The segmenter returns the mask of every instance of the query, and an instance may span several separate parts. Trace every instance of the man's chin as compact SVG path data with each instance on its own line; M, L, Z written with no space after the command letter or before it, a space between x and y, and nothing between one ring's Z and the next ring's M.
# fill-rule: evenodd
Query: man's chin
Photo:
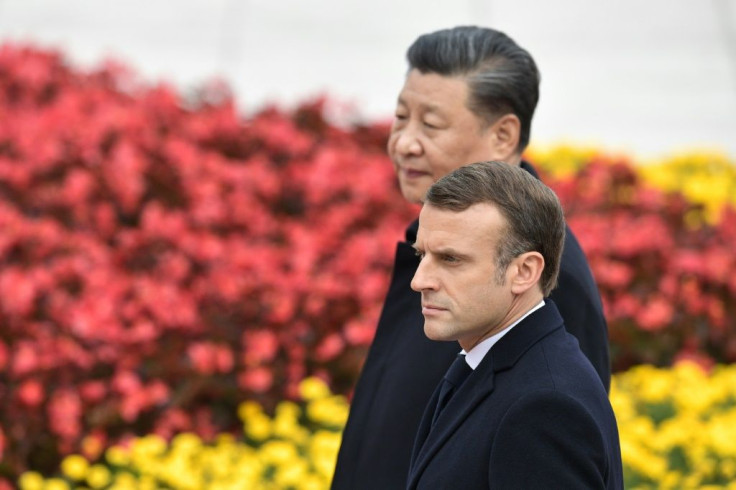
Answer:
M422 205L424 200L424 196L426 195L426 191L424 194L416 193L412 192L402 191L402 194L404 198L408 203L418 205Z
M420 205L423 203L424 199L429 188L429 186L412 185L399 181L401 192L405 200L410 203Z
M453 341L456 339L449 334L446 329L444 329L436 325L431 324L425 320L424 329L425 336L431 340L436 341Z

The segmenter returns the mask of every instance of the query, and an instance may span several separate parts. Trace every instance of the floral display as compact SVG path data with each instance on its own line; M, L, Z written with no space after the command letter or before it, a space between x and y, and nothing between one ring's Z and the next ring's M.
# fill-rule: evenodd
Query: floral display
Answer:
M736 361L736 278L730 271L736 270L736 258L732 245L736 236L736 210L727 203L722 203L718 223L710 224L708 210L703 205L689 201L683 195L649 186L630 163L599 155L593 158L572 177L548 180L563 202L569 225L575 232L587 256L600 291L608 324L612 364L615 372L637 364L648 363L662 366L683 358L697 359L706 364L713 362L730 363Z
M726 155L712 152L695 153L679 155L660 161L642 165L637 169L644 180L659 189L669 192L679 192L691 202L703 205L706 219L710 223L718 223L721 219L725 207L736 207L736 167Z
M610 397L618 420L624 468L625 488L633 490L656 489L697 489L736 488L736 372L736 366L717 365L709 372L696 363L682 362L670 369L658 368L648 365L641 365L613 377Z
M664 192L680 194L692 203L704 207L704 217L709 224L716 224L721 220L724 209L736 206L736 164L724 154L712 151L682 153L650 161L637 161L634 167L637 174L645 183ZM579 172L593 160L603 158L609 161L632 161L627 155L614 158L612 153L607 154L598 149L575 146L559 145L545 148L530 148L526 155L555 179L572 177Z
M309 101L290 111L268 106L248 117L240 116L226 86L214 82L185 95L172 86L141 82L131 70L111 62L87 72L72 68L58 52L5 43L0 50L0 290L0 490L13 487L22 473L24 485L53 489L73 485L103 488L115 481L173 485L169 476L136 466L135 451L175 461L189 450L230 461L259 454L300 455L300 484L325 482L341 418L322 428L298 403L303 379L321 378L335 395L349 397L371 341L388 282L394 246L418 211L401 198L385 148L389 127L382 123L339 126L326 119L325 100ZM736 166L725 157L713 154L678 155L660 162L644 162L591 149L560 147L547 150L530 149L526 155L561 198L569 222L586 253L599 286L607 315L614 371L623 372L642 362L664 367L686 358L706 367L736 362L736 257L731 248L736 239ZM288 418L299 436L325 445L324 462L313 462L302 443L271 432ZM344 404L329 394L329 412L342 413ZM201 464L200 478L217 479L216 470ZM277 487L275 465L262 479Z
M392 248L415 211L402 203L384 148L386 130L381 125L340 130L323 120L320 101L286 114L272 107L242 121L226 88L213 85L187 101L171 87L140 84L126 71L112 64L90 73L73 72L59 54L9 45L0 49L0 286L0 394L5 405L0 413L0 454L4 459L0 473L12 474L31 465L45 472L63 455L86 448L91 452L130 435L153 433L165 437L194 429L203 438L237 427L236 407L248 398L269 407L296 396L298 383L308 375L320 375L341 393L351 387L371 339L390 269ZM100 443L83 445L91 437Z
M102 461L94 463L79 455L69 455L62 462L58 476L46 479L36 472L26 472L19 480L20 490L119 489L171 488L176 490L246 488L252 489L327 490L334 466L341 430L347 415L347 403L344 397L332 395L324 383L316 379L306 379L301 386L305 403L281 402L273 417L268 417L256 403L244 403L240 410L245 432L239 438L221 434L209 445L193 434L178 434L169 445L159 437L148 436L130 441L126 447L116 446L108 449ZM682 362L670 369L642 365L612 376L611 400L618 421L624 468L625 488L632 490L661 490L736 488L736 370L736 366L716 366L709 373L696 363Z
M108 448L99 462L92 462L78 454L69 455L61 463L59 476L46 479L37 472L25 472L19 479L19 490L62 490L74 488L105 489L149 489L164 488L188 490L231 489L269 490L273 489L320 490L329 488L340 443L340 433L347 418L348 406L345 397L332 394L324 382L316 378L308 378L300 384L300 403L283 401L278 404L273 417L266 415L261 406L254 402L244 402L238 411L244 428L239 435L220 434L209 444L193 433L177 434L169 444L163 438L153 435L133 439L122 445Z

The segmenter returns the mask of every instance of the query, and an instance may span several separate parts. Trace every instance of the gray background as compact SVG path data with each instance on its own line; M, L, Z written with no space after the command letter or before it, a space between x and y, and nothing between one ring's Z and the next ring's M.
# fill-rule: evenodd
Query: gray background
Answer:
M718 149L736 157L736 0L561 0L557 2L518 0L440 2L431 0L242 0L107 0L0 0L0 41L30 41L44 47L60 48L79 68L93 67L109 56L125 63L150 83L169 80L184 92L214 78L223 78L235 92L244 115L272 102L286 109L319 94L330 94L335 120L354 118L369 120L389 119L405 72L404 51L422 33L459 24L484 24L504 30L534 55L542 73L542 93L533 128L533 143L538 146L566 142L596 146L642 158L666 156L681 150Z

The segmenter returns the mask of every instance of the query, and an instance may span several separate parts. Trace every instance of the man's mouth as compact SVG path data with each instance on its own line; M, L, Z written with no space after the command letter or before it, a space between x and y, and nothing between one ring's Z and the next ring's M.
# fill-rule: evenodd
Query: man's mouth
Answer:
M423 303L422 306L422 311L423 315L435 315L440 313L447 310L446 309L439 306L430 304Z
M428 172L415 169L407 168L402 168L401 171L403 175L407 178L412 179L424 177L430 175L430 173Z

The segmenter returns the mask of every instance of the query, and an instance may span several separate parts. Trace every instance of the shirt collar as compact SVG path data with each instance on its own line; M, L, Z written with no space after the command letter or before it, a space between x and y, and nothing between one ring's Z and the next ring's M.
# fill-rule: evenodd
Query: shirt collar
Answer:
M545 305L545 301L541 300L538 304L527 312L508 327L501 331L483 340L468 352L463 349L461 353L465 354L465 360L472 369L475 370L491 348L506 334L528 316Z

